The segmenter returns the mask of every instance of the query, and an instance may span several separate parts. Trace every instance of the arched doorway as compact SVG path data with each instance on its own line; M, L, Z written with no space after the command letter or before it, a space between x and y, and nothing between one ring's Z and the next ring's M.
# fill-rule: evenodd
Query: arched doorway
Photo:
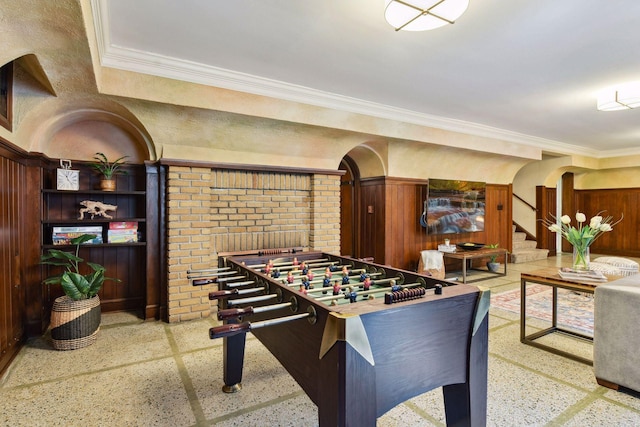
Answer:
M340 200L341 208L341 237L341 254L354 257L360 257L359 248L357 248L357 233L358 227L357 220L358 216L359 185L360 177L358 168L354 161L349 157L345 155L340 164L339 169L346 172L341 178L341 196Z

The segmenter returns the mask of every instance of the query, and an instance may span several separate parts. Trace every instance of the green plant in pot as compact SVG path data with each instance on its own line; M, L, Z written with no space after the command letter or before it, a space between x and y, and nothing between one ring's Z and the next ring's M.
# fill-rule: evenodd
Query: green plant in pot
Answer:
M491 258L490 259L487 263L487 269L492 272L498 272L500 264L497 260L497 259L499 255L495 254L488 256ZM498 243L494 244L492 244L486 245L487 248L494 249L499 247Z
M89 262L79 257L80 245L96 238L94 234L83 234L71 240L71 244L75 246L75 251L71 252L57 249L50 249L41 258L41 264L63 268L63 272L57 275L49 277L42 282L47 285L56 284L61 285L65 295L55 299L51 314L51 337L54 348L61 350L68 350L84 347L95 342L99 328L101 312L99 298L97 294L106 280L119 281L121 280L105 277L105 268L98 264ZM85 264L92 271L82 275L81 270L86 270Z
M126 174L127 172L121 168L124 164L124 160L130 156L122 156L113 161L109 161L105 154L101 152L97 152L94 157L95 163L91 164L92 168L101 174L103 177L100 184L103 191L115 191L115 180L114 176L117 174Z

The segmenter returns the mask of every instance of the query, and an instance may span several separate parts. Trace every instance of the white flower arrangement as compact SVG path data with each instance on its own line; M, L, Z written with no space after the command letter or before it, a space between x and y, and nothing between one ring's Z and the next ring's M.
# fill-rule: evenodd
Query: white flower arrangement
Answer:
M555 222L546 219L545 224L549 230L555 233L559 233L576 248L585 250L588 247L604 232L611 232L614 226L623 220L623 216L618 220L614 222L612 216L603 217L601 214L606 211L601 211L595 216L591 218L589 224L585 224L586 220L585 214L578 211L575 218L579 226L575 227L571 225L571 218L567 215L563 215L558 222L557 218L551 215Z
M614 226L623 220L623 214L620 219L614 222L612 216L603 217L601 214L606 211L601 211L596 215L590 219L590 223L586 224L586 217L584 213L577 211L575 218L578 224L577 227L571 225L571 217L568 215L561 216L559 220L554 216L550 215L554 221L544 219L544 223L551 232L559 233L574 247L577 260L574 260L574 266L581 264L585 265L588 270L588 262L586 259L586 251L596 239L606 232L611 232Z

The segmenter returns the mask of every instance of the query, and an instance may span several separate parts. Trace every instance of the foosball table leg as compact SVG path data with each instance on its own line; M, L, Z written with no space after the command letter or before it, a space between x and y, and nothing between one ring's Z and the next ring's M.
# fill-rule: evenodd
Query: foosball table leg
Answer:
M222 389L224 393L235 393L241 389L241 385L243 369L246 340L246 332L224 338L223 347L223 377L224 385Z
M488 350L487 346L481 344L488 341L488 316L486 316L472 339L469 351L469 368L468 377L466 383L447 385L443 388L447 425L453 425L463 427L486 427L487 401L487 386Z

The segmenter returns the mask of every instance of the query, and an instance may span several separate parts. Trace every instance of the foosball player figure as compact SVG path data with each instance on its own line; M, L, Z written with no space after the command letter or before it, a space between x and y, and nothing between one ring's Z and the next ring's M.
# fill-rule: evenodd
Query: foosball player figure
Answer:
M301 284L299 287L299 292L306 295L307 293L307 289L305 289L304 285Z
M294 276L292 271L289 271L286 279L288 284L292 284L294 281Z
M279 278L281 274L279 269L277 268L276 268L271 272L271 276L274 278Z
M332 264L328 267L331 272L337 271L338 267L334 264Z
M342 273L342 283L343 285L347 285L350 283L350 279L348 273L348 272L346 269L346 267L344 267Z
M292 262L293 266L298 266L299 264L299 263L297 259L297 257L294 257Z
M309 281L307 276L303 276L302 279L302 284L306 290L312 288L310 281Z
M364 282L367 277L370 277L369 274L366 273L366 271L362 271L362 273L360 275L360 282Z
M307 275L309 271L308 265L307 267L305 260L300 265L300 269L303 275Z
M372 284L371 278L368 276L367 276L364 281L363 284L363 288L365 291L369 290Z
M329 287L331 283L331 275L326 273L325 273L323 281L323 287Z
M341 291L341 288L340 283L337 279L334 283L333 288L333 295L339 295Z
M310 281L313 280L314 276L314 274L312 270L308 269L308 272L306 274L308 278Z
M332 274L331 268L327 267L325 269L325 277L327 277L331 278Z
M349 286L349 288L348 293L345 294L345 298L348 298L350 301L350 303L355 303L357 299L357 294L353 287L354 286Z
M399 285L397 285L395 279L391 279L390 282L390 284L392 292L400 291L403 288Z
M273 269L273 261L271 260L269 260L263 271L265 274L269 275Z

